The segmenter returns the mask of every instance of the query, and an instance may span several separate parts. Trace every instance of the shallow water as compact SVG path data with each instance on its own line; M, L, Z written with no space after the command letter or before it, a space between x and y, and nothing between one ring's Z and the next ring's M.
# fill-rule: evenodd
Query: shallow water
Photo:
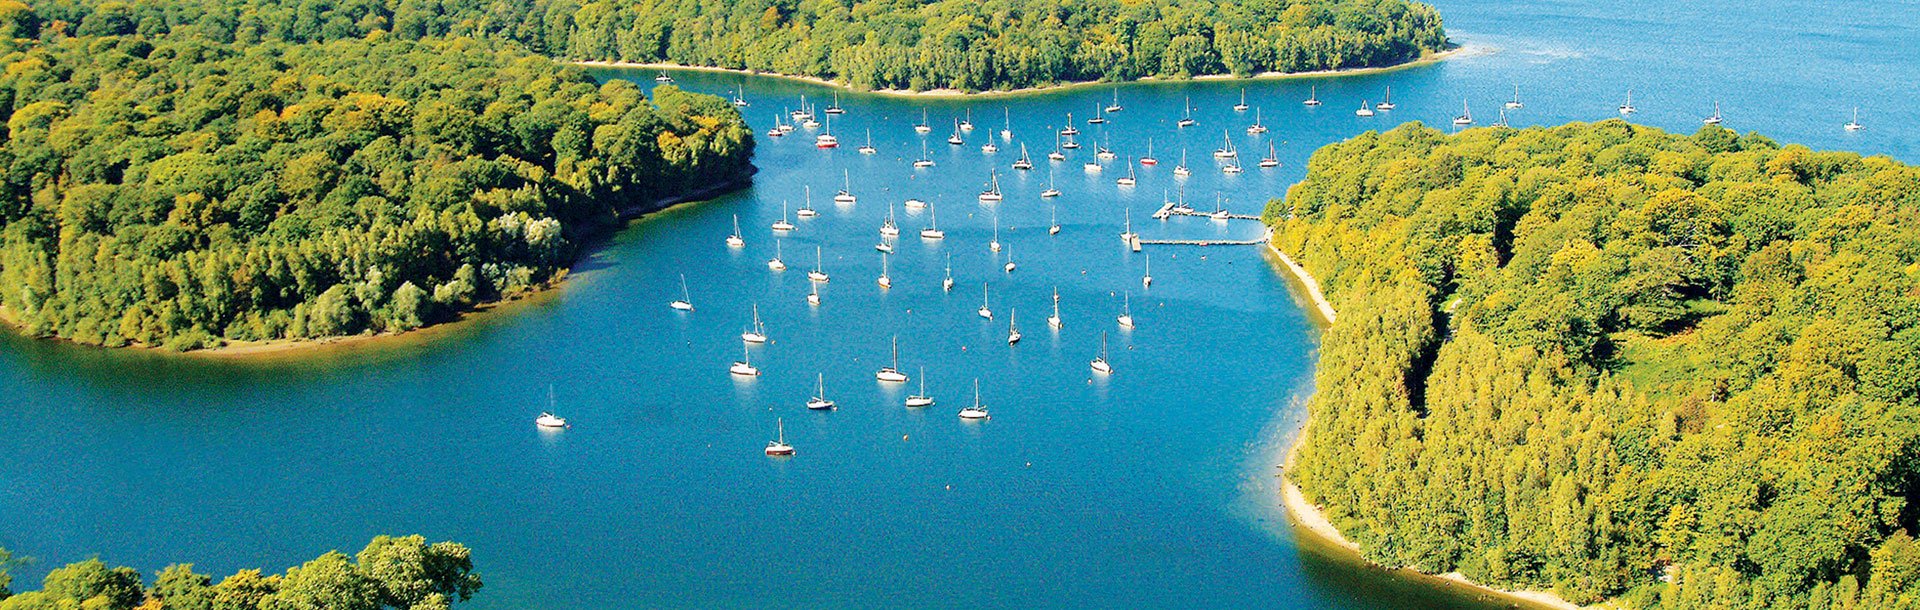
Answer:
M1481 608L1472 596L1363 568L1296 537L1274 505L1273 463L1303 415L1295 399L1309 388L1317 333L1277 265L1253 246L1123 248L1124 209L1145 238L1250 239L1262 234L1256 221L1148 220L1165 196L1251 215L1303 175L1306 156L1321 144L1414 119L1445 126L1466 97L1476 118L1490 123L1518 80L1525 106L1508 119L1526 125L1609 118L1632 86L1640 123L1690 133L1718 99L1731 127L1789 142L1915 159L1915 59L1898 42L1920 9L1910 6L1672 4L1637 12L1564 3L1440 3L1464 55L1436 65L1340 78L1137 84L965 101L841 95L840 150L814 150L810 132L760 141L755 187L639 221L591 255L557 294L422 337L236 362L98 350L6 336L0 345L0 545L39 559L19 572L27 585L53 566L93 556L151 571L179 561L220 576L248 566L276 571L332 548L354 551L376 533L418 533L474 546L488 584L472 608L743 607L775 602L794 608L1100 607ZM803 94L824 108L832 91L791 81L678 71L681 87L725 95L742 86L757 133ZM751 349L762 376L747 382L727 375L755 303L774 343ZM903 234L889 263L893 289L877 288L879 228L891 202ZM1086 145L1056 165L1043 158L1069 110ZM822 213L779 238L767 226L806 195ZM760 454L779 417L800 455L773 461ZM541 433L530 420L547 406L548 387L573 429ZM816 308L804 301L816 246L831 277ZM1210 156L1228 131L1246 172L1227 177ZM907 386L874 382L896 335ZM916 238L931 213L896 207L910 197L932 202L945 241ZM819 373L842 408L826 414L804 410ZM1113 183L1150 140L1161 166L1136 168L1136 188ZM1368 119L1351 110L1391 86L1398 110ZM991 421L958 421L977 378ZM1253 114L1231 111L1243 86L1271 134L1247 136ZM940 403L916 412L899 403L921 380ZM1124 110L1103 127L1083 122L1118 91ZM1102 143L1123 157L1094 175L1080 167ZM986 206L974 199L996 168L1007 200ZM943 141L968 110L978 127L959 148ZM1105 330L1116 375L1089 373ZM1054 332L1043 321L1057 287L1067 327ZM697 311L670 311L684 272ZM1114 323L1126 293L1139 327L1127 333ZM1004 339L1013 308L1026 338L1011 348ZM859 203L833 205L846 171ZM1038 169L1008 170L1024 141ZM737 214L748 245L723 244ZM602 77L649 80L654 72L603 70ZM1283 167L1253 167L1271 142ZM976 317L985 281L996 320ZM776 238L789 271L768 272ZM1857 103L1866 131L1841 131ZM1189 98L1198 127L1175 128ZM923 140L936 168L914 171ZM1193 177L1171 176L1184 147ZM856 154L870 129L878 155ZM1065 196L1042 202L1049 176ZM956 289L940 290L949 255ZM935 131L913 133L924 109ZM997 136L1010 109L1012 141ZM1046 234L1056 207L1062 233ZM1141 289L1149 253L1154 283ZM1314 90L1325 106L1299 104Z

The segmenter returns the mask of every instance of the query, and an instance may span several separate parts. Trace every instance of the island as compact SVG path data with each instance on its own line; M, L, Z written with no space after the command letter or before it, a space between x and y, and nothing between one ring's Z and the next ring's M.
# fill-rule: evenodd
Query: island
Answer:
M480 305L544 287L564 275L584 247L629 215L746 182L751 174L752 134L727 101L663 86L647 92L626 81L599 82L582 70L495 39L456 37L408 39L374 28L354 36L339 35L331 18L307 33L306 13L253 11L229 21L243 3L220 0L183 12L174 4L0 2L7 58L0 95L8 136L0 152L0 316L28 334L102 346L146 346L188 351L225 345L402 332L453 318Z
M14 594L8 588L8 554L0 549L0 610L35 610L65 608L112 610L157 609L178 610L267 610L301 608L324 608L332 610L448 610L454 603L468 601L483 586L467 546L451 542L428 543L420 536L396 537L378 536L354 556L332 551L281 574L264 575L260 570L243 570L214 584L211 577L193 572L193 564L174 564L159 571L151 585L145 584L140 572L130 567L111 567L96 558L50 570L41 589Z
M1548 590L1575 604L1612 602L1631 608L1905 608L1920 594L1920 545L1913 540L1920 504L1920 245L1920 170L1885 157L1815 151L1709 125L1688 137L1610 119L1545 128L1477 128L1450 135L1415 123L1329 145L1313 154L1307 177L1265 210L1276 245L1318 280L1338 314L1324 334L1304 438L1286 477L1368 560L1505 588Z

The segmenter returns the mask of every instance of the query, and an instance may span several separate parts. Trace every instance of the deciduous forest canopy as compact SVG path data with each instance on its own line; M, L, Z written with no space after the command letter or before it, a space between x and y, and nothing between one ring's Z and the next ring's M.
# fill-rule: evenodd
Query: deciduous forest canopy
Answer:
M489 0L180 0L134 3L65 0L35 5L42 14L78 26L77 33L191 31L225 42L311 42L358 38L378 30L409 39L457 36L513 41L535 52L562 59L660 62L764 71L837 80L858 88L987 90L1037 86L1073 81L1322 70L1395 64L1447 47L1439 14L1428 5L1402 0L674 0L533 0L512 3Z
M4 568L5 552L0 550L0 610L131 610L137 608L160 610L445 610L472 597L483 585L479 574L474 572L470 550L453 542L427 543L419 536L399 537L378 536L354 557L333 551L279 575L264 575L260 570L243 570L214 584L210 576L194 573L191 563L166 566L148 586L138 571L127 567L110 568L98 558L71 564L48 573L40 590L8 595Z
M0 115L7 121L0 168L0 312L32 333L103 345L145 344L190 349L227 341L313 337L412 329L493 298L543 283L570 264L582 239L612 226L618 209L737 180L749 170L752 137L736 111L721 99L661 86L650 98L626 81L600 84L583 72L502 42L461 38L404 40L370 29L364 37L286 36L232 42L234 31L200 26L227 17L273 31L298 31L307 12L241 13L241 3L52 4L35 8L0 0L6 71L0 78Z
M1882 157L1808 150L1708 126L1689 138L1612 120L1542 129L1481 128L1450 136L1416 124L1327 146L1312 156L1308 177L1267 210L1279 247L1299 257L1327 288L1340 316L1324 337L1308 436L1291 475L1371 559L1503 585L1550 588L1581 604L1623 596L1637 608L1920 608L1920 545L1915 542L1920 380L1920 170Z

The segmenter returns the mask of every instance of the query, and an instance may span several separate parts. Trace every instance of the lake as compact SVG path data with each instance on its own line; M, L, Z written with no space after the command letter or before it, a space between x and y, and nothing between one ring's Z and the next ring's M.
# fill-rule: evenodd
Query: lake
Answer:
M1167 197L1252 215L1302 177L1307 156L1320 145L1412 120L1446 126L1465 102L1484 126L1521 85L1515 125L1611 118L1631 87L1639 123L1690 134L1718 101L1730 127L1790 142L1916 160L1920 60L1903 45L1920 7L1895 3L1672 4L1596 8L1569 2L1438 2L1462 55L1436 65L1333 78L1123 84L1036 95L951 99L840 95L839 149L816 150L809 129L778 140L763 133L784 109L832 103L832 90L787 80L675 71L680 87L749 100L761 171L751 189L641 219L587 256L561 290L475 320L399 339L243 361L100 350L0 334L0 545L39 560L15 572L30 586L52 567L93 556L148 571L183 561L219 577L250 566L277 572L333 548L354 552L373 535L417 533L473 546L487 584L472 608L1198 607L1384 609L1487 609L1477 596L1368 568L1296 535L1276 503L1275 465L1303 418L1319 332L1272 258L1251 246L1123 246L1126 219L1144 239L1258 239L1257 221L1147 218ZM756 306L773 342L750 349L758 378L729 376ZM902 233L887 264L893 288L880 289L879 229L891 204ZM1064 163L1045 159L1069 111L1082 135ZM807 199L822 213L782 236L768 227ZM761 454L779 419L800 454L787 460ZM1224 175L1210 153L1227 139L1240 151L1244 174ZM876 383L895 337L908 384ZM1398 109L1365 119L1352 111L1390 88ZM542 432L531 422L550 402L574 427ZM991 420L961 422L976 379ZM1150 141L1159 166L1134 165L1137 187L1115 185ZM915 411L900 404L924 380L939 404ZM806 410L820 375L838 411ZM816 249L831 280L806 302ZM1124 109L1103 126L1084 122L1117 94ZM1256 111L1234 112L1243 91L1271 133L1247 135ZM1006 200L986 205L975 198L996 173ZM1120 156L1095 173L1082 168L1104 144ZM944 141L967 114L978 127L957 147ZM1104 332L1115 374L1092 374ZM650 86L654 71L596 70ZM672 311L684 273L695 311ZM1064 329L1045 324L1057 289ZM1037 169L1011 170L1024 142ZM1008 316L1015 314L1025 339L1007 345ZM916 237L936 216L944 241ZM737 215L746 246L725 245ZM846 180L858 203L830 201ZM1866 130L1842 131L1856 105ZM1271 145L1281 167L1254 167ZM984 283L995 319L978 317ZM1138 322L1130 331L1115 324L1124 307ZM767 270L777 244L788 271ZM1184 149L1192 177L1172 175ZM870 131L877 155L855 153ZM1196 127L1176 127L1189 103ZM924 148L934 168L911 168ZM955 289L940 288L950 259ZM924 111L933 132L914 133Z

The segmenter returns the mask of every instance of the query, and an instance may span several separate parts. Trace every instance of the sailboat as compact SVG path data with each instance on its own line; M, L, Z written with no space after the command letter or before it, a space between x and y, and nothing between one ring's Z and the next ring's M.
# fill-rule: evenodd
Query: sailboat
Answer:
M1069 138L1060 146L1065 149L1077 149L1082 146L1073 138Z
M998 230L997 213L994 217L993 239L990 242L989 247L992 252L1000 252L1002 248L1001 243L997 240Z
M1375 109L1381 111L1392 111L1396 106L1390 101L1391 89L1389 85L1385 91L1382 102L1374 106Z
M900 234L895 221L893 206L890 201L887 207L889 207L887 216L879 230L880 235L884 238L891 238L896 237Z
M857 152L864 154L875 154L878 150L872 145L871 134L871 130L867 129L867 143L857 149Z
M1009 329L1006 342L1010 345L1017 343L1022 337L1015 321L1016 311L1010 308L1009 311Z
M923 141L923 155L913 163L913 167L918 168L924 168L933 167L936 163L930 159L925 143Z
M789 130L787 125L776 114L776 120L772 127L767 131L766 135L770 137L783 137Z
M1471 116L1470 109L1465 101L1463 99L1463 114L1457 117L1453 120L1453 124L1457 126L1465 126L1472 125L1474 121Z
M961 135L959 125L956 121L954 130L946 141L951 145L958 146L964 144L964 140Z
M1185 148L1183 148L1180 164L1175 167L1173 172L1175 176L1183 177L1191 175L1191 171L1186 164L1187 157Z
M943 291L950 292L955 284L951 274L951 254L948 254L945 269L945 273L943 281Z
M1063 193L1055 187L1053 173L1050 167L1048 188L1042 191L1041 197L1046 198L1058 197Z
M1059 131L1059 135L1064 136L1074 136L1080 133L1073 123L1071 112L1067 112L1066 115L1065 127Z
M757 313L757 302L752 307L752 324L749 329L741 333L741 337L744 342L757 344L766 343L768 339L764 331L764 327Z
M1182 214L1192 214L1196 210L1184 200L1185 189L1184 184L1180 190L1179 198L1171 211Z
M843 189L835 195L834 200L837 204L851 204L856 203L857 199L850 191L850 170L843 170Z
M1095 372L1103 374L1110 374L1114 371L1107 359L1107 335L1105 331L1102 331L1101 338L1101 345L1100 354L1090 362L1090 368Z
M1120 112L1122 108L1118 101L1118 88L1114 89L1113 103L1104 109L1108 114Z
M937 228L937 219L934 214L935 212L931 206L928 207L929 217L929 226L921 230L920 235L923 239L944 239L944 232Z
M1049 326L1053 328L1058 329L1063 327L1063 320L1059 311L1059 303L1060 299L1058 293L1057 288L1055 288L1053 294L1052 303L1053 309L1052 314L1047 320Z
M1246 102L1246 92L1245 88L1242 88L1240 102L1232 107L1235 112L1243 112L1249 108Z
M1630 88L1627 92L1626 101L1618 107L1619 114L1628 115L1637 112L1637 109L1633 103L1632 98L1632 89Z
M1057 205L1051 207L1050 216L1049 235L1056 235L1061 231L1061 227L1057 220Z
M882 255L883 269L881 274L876 281L879 286L886 289L890 289L891 285L891 281L889 273L888 260L888 254L883 252Z
M1004 266L1004 270L1006 273L1010 273L1015 270L1016 266L1011 257L1010 252L1007 253L1008 261Z
M1519 90L1519 86L1517 83L1514 88L1514 93L1512 98L1504 104L1504 108L1509 109L1519 109L1523 107L1523 103L1518 99Z
M977 313L981 318L992 319L992 312L988 304L988 284L983 282L983 302Z
M818 374L817 393L807 401L806 407L811 410L833 410L837 407L835 402L826 398L824 390L824 373Z
M1103 124L1107 122L1107 120L1100 111L1100 107L1096 104L1096 112L1093 118L1086 120L1090 124Z
M1846 130L1844 131L1853 132L1864 129L1863 125L1858 122L1858 110L1856 106L1853 111L1853 119L1842 127Z
M1013 134L1011 130L1010 113L1010 107L1003 107L1004 117L1004 124L1003 128L1000 132L1000 136L1006 140L1011 140ZM1024 155L1024 146L1023 148L1023 157Z
M1102 160L1112 160L1117 158L1117 154L1111 151L1109 147L1103 144L1097 148L1096 157Z
M910 198L904 202L903 206L909 209L923 209L927 207L927 202L914 198Z
M784 441L784 429L783 420L777 418L777 429L778 427L777 439L769 442L765 450L766 455L771 456L791 456L795 454L795 448Z
M990 416L987 409L980 404L979 389L979 384L978 379L974 379L974 388L975 400L972 406L960 410L959 415L962 419L976 420L989 418Z
M1372 117L1376 114L1373 108L1370 107L1368 101L1363 99L1359 108L1355 111L1355 115L1361 117Z
M1279 166L1279 162L1272 141L1269 144L1269 154L1258 162L1258 166L1262 168L1271 168Z
M997 153L999 149L995 143L990 140L982 144L981 151L984 154L988 154Z
M820 247L816 245L816 266L806 274L810 281L824 283L830 281L829 275L823 271L822 266L823 261Z
M838 105L839 99L837 91L834 95L834 103L824 110L824 113L831 115L836 115L844 113L844 110Z
M994 202L1001 201L1003 197L998 184L997 177L997 170L992 170L990 178L990 183L989 188L981 193L977 198L983 202Z
M1029 157L1025 144L1021 143L1021 155L1019 159L1012 163L1012 168L1018 170L1031 170L1034 166Z
M769 269L776 271L784 271L787 267L782 259L781 252L781 244L780 240L776 239L776 255L767 262Z
M730 373L741 376L756 376L760 374L760 370L751 365L747 348L743 345L743 361L733 362L729 369Z
M971 112L969 108L966 112L966 118L958 124L959 129L963 131L972 131L974 128L974 124L970 121Z
M1184 107L1184 112L1183 116L1177 123L1177 127L1189 127L1198 124L1191 116L1192 110L1190 96L1185 98Z
M1302 102L1305 106L1318 106L1323 103L1317 99L1317 86L1313 86L1310 90L1310 97Z
M1709 125L1718 125L1723 122L1720 107L1717 101L1714 104L1714 113L1710 116L1703 119L1703 123Z
M1052 161L1061 161L1065 159L1065 155L1061 151L1062 141L1060 136L1056 134L1056 149L1048 154L1048 158Z
M654 79L656 82L669 83L673 82L673 80L670 76L663 72L661 72Z
M554 408L554 402L553 389L550 383L549 392L548 409L540 414L536 419L536 426L543 428L568 428L567 420L563 418L553 414Z
M1229 159L1237 157L1237 152L1233 147L1230 137L1224 129L1223 132L1223 146L1212 153L1214 158Z
M743 91L743 87L737 86L735 95L732 100L732 104L737 107L746 107L750 105L744 98Z
M876 372L876 377L877 381L895 383L904 382L908 380L907 376L897 370L898 361L897 336L893 337L892 358L892 365L882 368Z
M1116 319L1120 327L1129 329L1134 328L1134 319L1130 314L1130 293L1123 293L1123 313Z
M1116 180L1117 185L1124 187L1131 187L1137 185L1133 164L1130 158L1127 164L1128 175Z
M1222 197L1216 196L1216 209L1213 213L1209 215L1212 220L1221 221L1225 221L1230 219L1229 213L1224 207L1224 201Z
M1507 127L1508 125L1507 118L1504 107L1499 110L1496 123L1493 126L1500 127Z
M1231 175L1242 173L1243 170L1241 165L1236 160L1221 167L1223 173Z
M733 226L734 230L732 234L726 238L726 244L731 247L742 247L746 244L739 228L738 217L736 213L733 217Z
M837 148L838 144L837 137L831 134L830 121L821 134L816 135L816 147L822 149Z
M1083 170L1089 173L1097 173L1103 171L1104 166L1096 161L1090 161L1083 163Z
M927 110L923 108L923 114L922 121L914 125L914 130L918 133L924 134L930 132L931 128L927 120Z
M791 231L796 227L788 220L788 202L783 200L782 206L783 212L782 218L771 224L771 228L776 231Z
M1123 214L1125 218L1125 229L1120 235L1124 241L1130 243L1139 236L1131 229L1130 211L1130 207L1128 208L1123 208Z
M670 307L676 310L685 311L691 311L694 309L691 303L684 274L681 274L680 277L683 293L682 299L670 302Z
M920 367L919 378L921 379L919 392L913 395L908 396L905 400L905 406L911 408L920 408L930 406L934 404L934 399L926 392L925 385L925 380L924 367Z
M1149 288L1153 282L1150 267L1150 255L1143 254L1145 268L1142 279L1143 288Z
M1146 149L1146 154L1138 160L1141 165L1154 166L1158 164L1158 160L1153 156L1152 149L1152 139L1149 138Z
M794 124L776 116L776 128L783 135L797 130Z
M1266 133L1270 130L1262 124L1260 116L1261 109L1256 108L1256 120L1252 125L1247 128L1246 132L1250 135L1257 135Z
M794 213L801 218L813 218L818 216L818 211L811 207L810 185L803 185L803 205Z
M807 298L808 305L816 306L820 305L821 301L818 291L818 283L810 283L810 292Z

